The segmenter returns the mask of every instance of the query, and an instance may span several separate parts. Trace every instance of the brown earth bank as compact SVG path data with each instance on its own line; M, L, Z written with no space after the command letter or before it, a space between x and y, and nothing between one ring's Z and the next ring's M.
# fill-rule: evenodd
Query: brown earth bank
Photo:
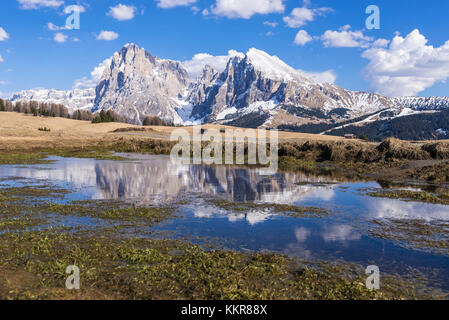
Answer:
M280 168L284 170L299 170L348 178L400 181L406 180L440 184L449 183L449 141L435 141L407 142L391 138L379 143L374 143L357 140L346 140L340 137L287 132L279 132L279 146ZM119 152L138 152L158 154L169 154L175 142L170 141L170 135L174 130L181 129L193 134L193 127L161 127L155 126L143 127L120 123L107 123L93 124L89 122L61 118L41 117L15 113L0 112L0 153L23 152L45 152L57 154L72 151L109 150ZM237 129L239 128L208 124L201 127L207 131L214 129L223 133L224 129ZM51 131L42 131L42 127Z

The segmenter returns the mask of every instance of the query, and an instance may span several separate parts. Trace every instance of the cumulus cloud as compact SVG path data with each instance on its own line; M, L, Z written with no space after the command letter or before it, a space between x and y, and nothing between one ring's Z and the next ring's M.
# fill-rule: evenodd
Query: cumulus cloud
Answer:
M58 42L59 43L63 43L67 41L68 36L62 33L59 32L54 35L54 41Z
M190 60L185 61L182 63L184 67L188 72L191 78L195 78L200 75L204 67L208 65L220 72L224 71L228 62L230 58L237 56L244 57L244 54L234 50L229 50L228 55L220 56L214 56L210 54L206 53L201 53L197 54Z
M278 23L276 22L265 21L263 24L269 26L269 27L273 27L274 28L278 26Z
M307 31L303 30L300 30L297 34L294 40L294 43L297 45L303 46L313 40L313 37L308 34Z
M386 39L381 38L376 40L375 40L372 45L373 47L377 47L379 48L389 46L387 45L391 42L390 41Z
M287 16L282 19L289 27L293 28L297 28L302 27L308 23L314 21L317 16L323 16L327 13L333 12L333 9L325 7L321 8L311 9L306 7L310 2L305 2L303 7L293 9L291 13Z
M248 19L257 14L282 13L285 9L284 0L258 0L256 4L253 0L217 0L215 5L211 6L211 12L216 15L220 16L224 16L230 18L241 18Z
M70 29L68 27L64 26L58 26L54 24L51 22L50 21L47 25L48 30L53 31L66 30Z
M103 31L105 30L101 31L99 35L96 36L96 39L99 40L109 41L116 40L119 36L119 34L113 31Z
M428 40L421 34L419 30L415 29L406 36L405 38L399 35L395 36L387 48L372 48L365 51L361 56L369 60L369 64L364 70L364 75L371 83L374 90L388 96L404 96L415 95L432 86L437 82L444 81L449 78L449 40L439 47L428 45Z
M363 31L351 31L351 25L346 25L342 27L337 31L328 30L321 36L321 40L322 40L325 47L356 47L367 48L374 39L363 34Z
M84 77L80 79L75 80L73 87L73 89L81 89L92 88L96 87L96 86L102 77L102 76L104 72L105 68L109 67L111 63L111 58L108 58L102 62L97 66L94 69L90 74L90 77Z
M106 14L117 20L121 21L130 20L134 18L136 9L134 6L127 6L122 4L118 4L118 5L114 7L110 7L110 11Z
M64 4L64 1L60 0L18 0L21 9L27 9L25 10L32 9L38 9L42 7L51 7L56 8Z
M321 72L313 72L301 70L297 70L299 71L309 78L310 78L319 83L330 83L332 84L336 82L337 76L334 72L333 70L329 70Z
M179 6L187 6L197 2L197 0L154 0L159 3L156 5L161 8L171 8Z
M1 26L0 29L0 41L4 41L8 39L9 39L9 35Z

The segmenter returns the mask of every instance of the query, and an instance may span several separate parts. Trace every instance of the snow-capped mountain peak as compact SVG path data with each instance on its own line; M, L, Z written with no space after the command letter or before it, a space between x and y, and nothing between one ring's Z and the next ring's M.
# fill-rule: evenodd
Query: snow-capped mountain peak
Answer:
M308 82L313 82L297 70L287 64L276 56L272 56L264 51L252 48L247 52L246 57L251 64L266 77L275 80L285 81L286 82L294 80L300 80Z

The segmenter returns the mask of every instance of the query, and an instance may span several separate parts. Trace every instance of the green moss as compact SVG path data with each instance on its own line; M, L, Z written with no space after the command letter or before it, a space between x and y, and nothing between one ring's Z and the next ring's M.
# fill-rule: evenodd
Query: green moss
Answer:
M369 196L374 197L388 198L399 199L422 202L438 204L442 204L449 205L449 197L447 194L443 194L437 195L430 193L422 191L397 190L392 190L390 191L384 191L372 192L368 193Z
M422 249L426 251L434 252L442 254L449 255L449 223L434 221L430 223L426 221L417 219L375 219L369 231L370 235L376 237L391 240L397 242L404 247L416 249Z
M126 160L126 158L120 156L114 155L114 152L110 150L99 148L89 148L85 149L69 149L53 150L49 150L48 153L52 155L68 158L88 158L98 160Z
M120 240L110 236L104 237L67 234L45 231L0 235L0 265L4 268L19 270L38 276L40 280L21 290L10 291L0 290L0 298L42 298L57 297L61 294L58 288L64 288L66 276L65 269L69 264L80 267L82 288L88 292L95 290L107 296L116 296L127 299L223 299L227 300L244 299L386 299L415 298L416 294L413 287L409 284L384 276L385 285L381 291L369 291L364 284L365 275L362 269L337 264L327 265L323 263L306 266L283 255L254 253L250 254L220 250L209 250L181 241L170 240L130 239Z
M4 188L0 189L0 200L4 201L8 199L12 200L18 197L26 197L37 198L41 197L62 198L66 194L70 193L70 191L66 189L56 188L50 186L42 185L43 186L29 187L22 187Z
M300 159L290 156L281 156L283 157L279 157L279 169L283 170L300 171L314 171L317 169L316 164L314 161L309 161Z
M47 164L52 162L44 159L48 157L44 153L22 152L8 152L2 151L0 154L0 165L23 164Z
M329 214L326 210L320 208L312 207L304 207L285 204L264 203L244 202L231 202L224 199L213 199L209 201L216 206L230 211L245 212L256 209L259 210L269 210L275 213L283 214L289 216L297 218L302 217L319 216Z

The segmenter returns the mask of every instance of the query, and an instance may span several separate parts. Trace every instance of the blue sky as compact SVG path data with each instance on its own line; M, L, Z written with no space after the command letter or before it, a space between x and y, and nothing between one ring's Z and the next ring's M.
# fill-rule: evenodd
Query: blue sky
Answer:
M77 79L90 79L93 69L125 44L132 41L158 57L184 61L191 60L197 53L207 53L213 56L227 55L230 49L245 53L252 46L277 56L293 67L335 83L347 89L379 92L390 96L415 94L424 96L449 95L449 36L449 0L420 1L416 0L327 0L294 1L290 0L107 0L83 1L59 0L1 0L0 6L0 93L5 96L12 92L39 87L70 90ZM63 9L74 4L82 6L80 30L51 30L65 25L67 16ZM364 11L369 4L380 8L380 29L367 30L365 23L368 16ZM109 31L100 37L102 31Z

